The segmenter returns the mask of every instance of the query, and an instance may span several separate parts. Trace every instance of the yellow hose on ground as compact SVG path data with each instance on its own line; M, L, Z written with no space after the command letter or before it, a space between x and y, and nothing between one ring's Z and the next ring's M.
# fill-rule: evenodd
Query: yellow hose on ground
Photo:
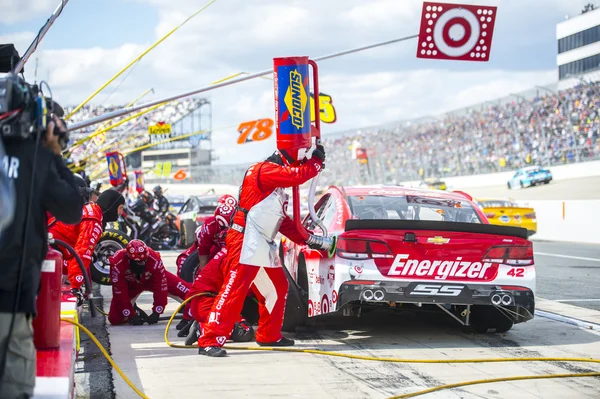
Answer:
M131 382L123 372L116 364L106 350L93 334L92 332L85 327L79 323L73 320L65 318L61 318L60 320L71 324L78 327L90 337L102 353L112 366L123 379L140 397L145 399L149 399L146 395Z
M555 374L543 375L521 376L476 380L443 385L420 391L394 396L387 399L401 399L414 397L430 393L447 389L472 385L501 382L525 380L543 379L566 378L593 377L600 377L600 372L592 372L588 373Z
M300 353L306 353L327 356L338 357L361 360L397 363L418 363L422 364L441 363L487 363L510 362L549 362L553 361L568 362L600 363L600 359L588 358L562 358L558 357L516 358L494 358L472 359L422 359L382 358L339 353L318 350L276 347L249 347L227 346L223 347L232 350L269 351ZM437 391L464 386L507 381L516 381L521 380L563 378L594 377L600 377L600 372L592 372L588 373L558 374L506 377L499 378L468 381L459 383L442 385L424 390L392 397L388 399L396 399L414 397ZM197 346L191 345L181 345L172 343L168 338L168 331L175 317L182 308L190 301L196 297L200 296L209 295L208 293L199 293L183 301L167 322L164 335L164 339L168 346L176 348L190 348L197 349Z
M527 358L499 358L477 359L411 359L370 357L307 349L258 347L243 347L223 346L227 349L237 350L277 351L284 352L304 353L364 360L400 363L485 363L498 362L547 361L580 362L600 363L600 359L586 358L555 358L549 357ZM600 372L557 374L503 377L499 378L475 380L443 385L415 392L394 396L387 399L401 399L414 397L448 389L473 385L512 381L543 379L576 378L587 377L600 377ZM87 328L71 319L61 318L61 320L78 327L90 337L112 366L128 385L142 398L149 399L133 384L116 364L106 350L93 334ZM168 331L175 317L186 304L193 299L200 296L213 295L208 293L198 293L182 302L170 318L165 328L164 339L168 346L176 348L197 348L197 346L180 345L170 342L168 338ZM107 315L102 310L102 314Z

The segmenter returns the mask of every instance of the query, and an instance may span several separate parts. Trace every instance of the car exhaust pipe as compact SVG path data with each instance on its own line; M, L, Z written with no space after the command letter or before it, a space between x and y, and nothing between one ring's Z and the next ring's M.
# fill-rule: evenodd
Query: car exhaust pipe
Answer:
M491 298L491 300L492 304L496 305L500 305L502 301L502 297L498 294L494 294Z
M378 290L374 292L373 297L374 299L378 301L382 301L384 299L385 295L383 291L382 290Z
M371 290L365 290L362 295L364 300L372 300L374 295L373 291Z
M502 296L502 304L506 306L510 305L512 302L512 297L509 295L506 294Z

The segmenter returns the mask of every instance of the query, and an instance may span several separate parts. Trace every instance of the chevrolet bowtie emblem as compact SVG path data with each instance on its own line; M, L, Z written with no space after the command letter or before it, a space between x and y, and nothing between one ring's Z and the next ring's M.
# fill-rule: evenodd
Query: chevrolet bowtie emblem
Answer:
M427 239L427 242L430 243L438 244L439 245L444 244L449 242L450 240L449 238L445 238L440 236L434 236L436 237L431 237Z

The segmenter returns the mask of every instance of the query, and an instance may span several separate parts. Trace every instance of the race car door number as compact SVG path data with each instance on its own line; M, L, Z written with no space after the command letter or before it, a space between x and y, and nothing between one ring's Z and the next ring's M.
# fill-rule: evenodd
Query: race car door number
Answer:
M414 288L408 295L423 296L459 296L462 292L465 286L461 285L443 285L421 284L417 284Z

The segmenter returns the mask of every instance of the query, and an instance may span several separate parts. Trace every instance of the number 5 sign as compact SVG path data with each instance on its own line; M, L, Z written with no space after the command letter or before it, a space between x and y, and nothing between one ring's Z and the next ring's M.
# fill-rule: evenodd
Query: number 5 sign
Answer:
M489 61L493 33L498 7L442 3L424 2L422 13L417 52L417 58L475 61Z
M333 105L331 96L321 93L319 95L319 102L320 118L321 122L326 123L335 123L336 119L336 114L335 109ZM314 100L314 96L311 92L310 99L311 122L315 122Z

